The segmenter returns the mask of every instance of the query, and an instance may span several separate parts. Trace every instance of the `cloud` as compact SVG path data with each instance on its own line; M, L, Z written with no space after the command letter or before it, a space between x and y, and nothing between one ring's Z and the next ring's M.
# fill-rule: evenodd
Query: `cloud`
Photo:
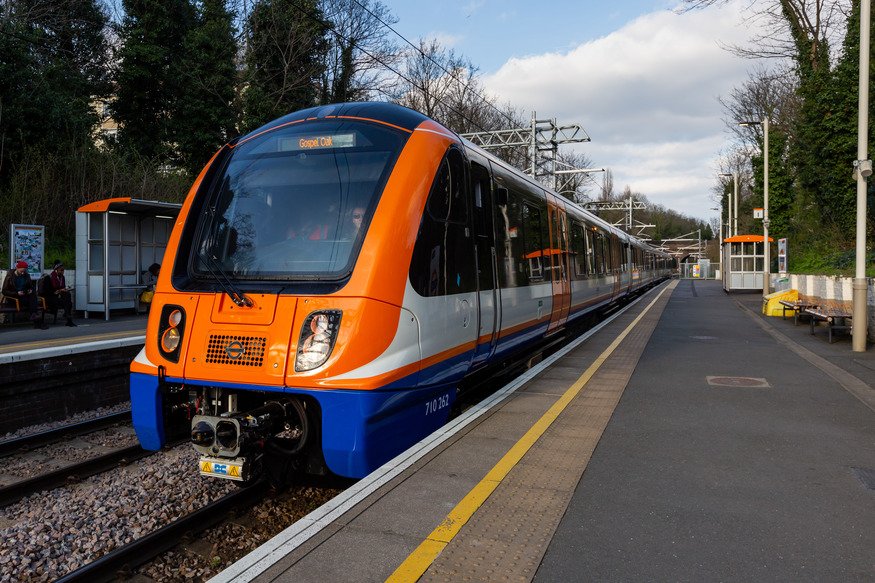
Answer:
M745 81L750 63L719 47L723 44L743 44L751 36L751 30L740 26L740 10L733 5L678 15L668 10L644 15L603 38L582 44L564 53L549 53L508 60L496 73L483 79L487 91L522 108L526 114L534 109L540 118L556 118L559 124L579 123L593 139L581 148L597 166L607 166L613 171L615 188L622 190L626 184L655 202L682 213L703 218L714 215L708 195L713 179L715 160L726 139L718 97Z

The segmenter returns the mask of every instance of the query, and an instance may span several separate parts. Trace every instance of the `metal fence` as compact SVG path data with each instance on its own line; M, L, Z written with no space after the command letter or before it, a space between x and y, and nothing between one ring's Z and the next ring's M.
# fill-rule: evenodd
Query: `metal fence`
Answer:
M720 263L711 263L710 260L700 260L696 263L681 263L679 277L681 278L698 279L715 279L719 278L720 270Z

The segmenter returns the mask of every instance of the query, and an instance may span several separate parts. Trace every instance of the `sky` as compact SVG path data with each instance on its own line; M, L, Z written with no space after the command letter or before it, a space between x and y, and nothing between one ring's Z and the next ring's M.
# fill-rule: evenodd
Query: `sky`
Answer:
M486 92L521 110L527 120L536 111L538 119L556 118L558 125L580 124L592 141L572 147L590 157L594 168L610 168L615 191L622 192L628 186L658 205L706 221L720 216L710 191L716 182L718 157L730 144L719 99L744 82L756 63L733 55L722 46L744 44L753 36L748 24L743 26L741 10L747 3L736 0L729 5L680 14L672 10L679 2L660 0L553 0L549 3L517 0L447 0L424 2L405 0L381 0L399 20L392 28L412 42L434 38L478 67ZM592 175L601 187L602 174Z

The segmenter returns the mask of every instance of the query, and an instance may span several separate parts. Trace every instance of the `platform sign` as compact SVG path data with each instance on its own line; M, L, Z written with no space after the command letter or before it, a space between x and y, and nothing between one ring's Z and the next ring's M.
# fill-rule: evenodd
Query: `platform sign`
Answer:
M779 273L784 274L787 272L787 238L780 238L778 241L778 267Z
M18 262L23 261L28 264L28 273L32 279L39 279L44 266L44 226L38 225L27 225L11 224L10 229L10 269L14 269Z
M762 208L754 208L753 211L753 218L756 219L763 219L764 217L764 209Z

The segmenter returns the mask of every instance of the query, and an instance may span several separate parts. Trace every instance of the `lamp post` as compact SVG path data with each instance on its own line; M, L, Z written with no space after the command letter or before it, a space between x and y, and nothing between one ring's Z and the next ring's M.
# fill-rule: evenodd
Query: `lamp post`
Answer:
M738 173L734 171L731 173L722 173L717 175L721 177L732 177L734 185L734 215L733 213L733 198L731 195L729 202L728 233L728 237L737 236L738 234L738 202L739 198L738 189ZM735 217L734 230L732 219Z
M768 200L768 180L769 176L768 155L769 148L768 139L769 120L766 116L761 122L740 122L739 126L748 126L761 124L763 128L764 134L763 156L764 160L764 212L763 216L764 244L764 262L763 285L763 296L769 295L770 289L770 252L768 231L769 227Z
M862 0L861 4L858 106L858 144L854 175L857 185L856 248L855 273L853 289L852 350L858 352L866 352L868 315L867 297L868 287L865 271L866 243L867 179L873 172L871 160L867 159L869 91L870 16L871 4L870 0Z
M723 250L724 241L723 232L723 218L722 214L723 210L722 200L720 208L711 208L711 210L720 211L719 233L718 254L718 266L719 264L718 273L723 278L725 278L724 251Z

